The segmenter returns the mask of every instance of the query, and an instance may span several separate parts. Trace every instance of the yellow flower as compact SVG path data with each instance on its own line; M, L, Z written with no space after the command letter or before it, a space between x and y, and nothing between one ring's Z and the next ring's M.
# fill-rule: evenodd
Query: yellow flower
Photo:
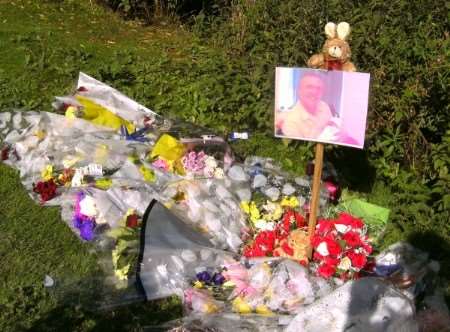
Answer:
M194 284L193 287L198 289L203 288L203 284L202 282L197 280Z
M35 137L36 135L39 140L43 140L46 136L46 131L44 130L37 130L35 133Z
M150 182L154 182L156 178L156 177L153 171L149 169L142 165L139 168L140 173L141 173L144 178L145 181Z
M44 181L48 181L53 178L53 167L52 165L48 165L42 170L41 174L41 178L42 177Z
M252 312L252 308L251 307L243 298L239 296L234 299L232 303L233 311L243 314L248 314Z
M250 212L250 209L249 202L247 201L242 201L240 204L241 209L247 214L251 213Z
M250 217L251 221L255 222L256 221L260 219L261 219L259 210L258 209L256 206L255 202L252 201L250 204Z
M213 303L205 303L203 306L203 312L209 314L217 312L219 310L218 306Z
M67 107L65 114L66 117L70 119L75 119L77 118L76 114L77 112L77 108L73 106L68 106L70 107Z
M229 281L225 281L222 286L226 288L231 288L236 286L237 285L233 282L228 280Z
M281 206L286 207L294 208L298 206L299 206L299 202L297 198L298 197L292 196L287 196L283 198L281 202Z
M107 178L100 178L95 181L95 186L100 189L105 190L106 190L110 188L112 184L112 180Z
M256 313L267 316L269 316L273 315L273 312L266 306L262 304L261 304L256 307Z

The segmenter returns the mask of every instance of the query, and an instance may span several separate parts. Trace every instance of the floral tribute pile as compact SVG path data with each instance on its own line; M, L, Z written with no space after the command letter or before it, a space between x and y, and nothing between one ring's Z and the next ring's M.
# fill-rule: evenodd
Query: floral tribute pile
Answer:
M298 199L294 196L286 196L281 201L275 202L267 201L259 207L255 201L241 203L241 207L248 217L250 228L244 236L245 244L241 253L247 258L264 257L286 257L294 260L303 265L308 265L307 251L309 242L309 238L307 234L307 223L300 207ZM372 251L367 231L363 221L346 213L341 213L334 219L319 219L312 241L314 251L311 267L320 277L328 278L335 276L344 280L357 278L359 271L364 268Z
M336 219L319 219L312 242L314 250L313 258L316 271L321 277L328 278L335 276L345 280L358 278L360 272L366 265L368 261L368 256L372 253L372 249L366 227L361 219L356 218L346 213L340 213Z
M322 295L331 290L331 283L321 278L314 277L305 267L292 260L275 260L264 262L249 263L237 262L226 262L221 267L214 269L208 269L198 272L192 283L192 287L185 290L185 302L188 308L198 313L213 313L228 310L242 314L256 313L263 315L272 315L276 313L293 314L303 305L309 304Z

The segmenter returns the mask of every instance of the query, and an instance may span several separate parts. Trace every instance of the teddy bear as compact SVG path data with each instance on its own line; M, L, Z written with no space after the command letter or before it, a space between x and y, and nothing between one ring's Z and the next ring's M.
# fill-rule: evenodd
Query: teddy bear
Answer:
M278 247L274 251L274 256L283 257L293 259L302 262L308 262L308 252L310 240L308 235L306 231L299 228L291 231L288 237L280 242ZM290 250L286 250L284 244L287 244ZM287 252L291 250L293 252Z
M313 68L329 70L356 71L356 68L352 62L350 62L351 50L346 40L350 33L350 25L346 22L342 22L337 25L332 22L328 22L325 27L325 33L327 37L321 53L312 55L307 63L308 67Z

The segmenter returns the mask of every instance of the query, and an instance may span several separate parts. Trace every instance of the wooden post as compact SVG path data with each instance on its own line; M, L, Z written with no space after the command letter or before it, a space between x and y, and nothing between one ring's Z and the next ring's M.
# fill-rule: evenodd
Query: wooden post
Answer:
M308 236L309 240L308 247L308 258L311 259L312 253L312 246L311 241L314 234L316 225L317 217L317 213L319 205L320 195L321 180L323 164L324 145L321 143L316 143L315 155L314 168L313 181L312 192L310 204L310 211L308 225Z

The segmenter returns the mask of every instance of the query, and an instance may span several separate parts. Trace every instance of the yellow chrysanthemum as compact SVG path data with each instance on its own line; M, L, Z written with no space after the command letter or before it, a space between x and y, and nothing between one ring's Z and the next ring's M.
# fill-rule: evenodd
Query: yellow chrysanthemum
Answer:
M53 178L53 166L51 165L46 165L44 169L43 169L41 173L41 177L42 177L44 181L48 181Z
M241 209L245 212L244 213L248 214L250 213L250 209L249 202L247 201L242 201L240 204Z
M254 222L260 219L261 219L260 213L255 203L255 202L252 201L250 204L249 209L250 207L250 220Z

